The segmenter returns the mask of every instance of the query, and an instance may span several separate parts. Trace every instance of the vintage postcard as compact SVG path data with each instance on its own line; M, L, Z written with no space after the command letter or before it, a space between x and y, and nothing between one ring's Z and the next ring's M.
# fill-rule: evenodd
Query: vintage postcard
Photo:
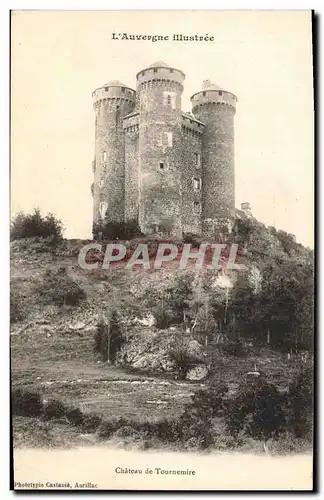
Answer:
M313 490L314 264L314 116L312 11L24 11L11 12L11 285L10 290L12 470L13 490L173 490L224 491Z

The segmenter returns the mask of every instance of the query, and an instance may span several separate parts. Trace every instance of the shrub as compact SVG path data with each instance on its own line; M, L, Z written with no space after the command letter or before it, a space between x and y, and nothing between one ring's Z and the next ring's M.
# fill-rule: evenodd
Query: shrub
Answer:
M247 351L246 347L242 341L236 340L237 341L232 341L222 344L221 345L221 349L223 353L229 356L239 357L243 357L247 356Z
M199 409L195 409L190 413L186 412L180 417L181 439L184 442L188 445L188 441L194 442L197 447L199 442L199 448L206 448L212 444L213 440L211 423L211 419L206 415L199 411Z
M205 448L206 446L204 438L201 436L191 436L184 444L185 448L189 450L199 450Z
M115 419L117 420L102 421L98 427L97 432L99 437L104 439L108 438L119 429L121 428L125 428L130 426L129 422L125 419L121 418Z
M13 415L26 416L39 416L42 411L42 401L40 395L37 393L26 391L19 389L15 389L12 393L12 411Z
M102 423L102 419L97 415L89 414L84 416L82 424L82 429L86 432L96 432Z
M73 425L78 426L82 425L85 419L85 418L83 414L80 409L76 408L70 408L66 410L66 416L69 422Z
M197 390L191 398L191 402L186 405L185 410L185 414L191 415L195 412L201 416L205 416L209 418L214 418L218 416L222 416L224 411L225 405L225 398L228 392L228 388L224 384L220 383L219 384L212 381L208 386L201 389Z
M178 378L181 380L185 379L187 374L189 370L197 364L201 364L201 360L197 357L188 352L188 348L184 345L177 345L171 349L168 354L170 358L174 363Z
M112 436L114 429L113 425L109 422L103 422L98 426L97 433L99 438L102 439L106 439Z
M137 430L130 426L124 426L120 428L114 433L114 437L119 438L132 440L132 441L141 439L143 436L143 434Z
M181 424L179 419L170 420L164 419L153 424L151 432L158 438L164 442L173 443L181 439L182 435Z
M187 404L181 417L180 416L181 436L187 448L206 448L214 442L215 437L213 433L212 422L213 418L223 415L224 409L224 398L227 392L227 388L222 384L214 384L202 389L197 390L191 398L191 402Z
M10 239L14 240L37 237L46 238L50 237L54 240L58 241L62 239L63 233L63 229L62 222L56 218L53 214L47 214L46 216L42 216L39 209L37 207L31 214L27 214L20 212L13 217L10 228Z
M93 237L96 239L105 239L112 240L116 239L125 240L131 239L139 237L143 235L138 224L139 223L135 220L124 222L101 222L93 224Z
M167 329L173 322L173 318L170 312L164 309L163 308L162 310L160 306L158 306L152 310L153 314L155 318L156 327L159 329Z
M270 448L271 454L276 455L288 455L308 452L310 448L310 440L302 438L297 438L289 433L285 433L277 440L270 443Z
M183 242L186 244L191 244L192 246L192 248L199 248L201 243L201 239L196 235L192 233L185 233L183 236Z
M45 273L43 282L36 285L36 292L40 295L41 299L44 304L53 304L59 306L67 305L68 306L77 306L85 299L86 295L82 288L73 280L67 275L65 268L62 267L54 271L48 269Z
M277 438L286 428L286 420L284 412L285 399L279 392L275 386L267 383L261 378L251 381L243 381L236 396L230 403L225 414L225 420L227 428L231 434L235 436L241 431L255 439L262 439L266 441L271 438Z
M48 420L61 418L65 416L67 411L67 409L65 406L61 401L53 399L44 404L42 415L44 419L44 420Z

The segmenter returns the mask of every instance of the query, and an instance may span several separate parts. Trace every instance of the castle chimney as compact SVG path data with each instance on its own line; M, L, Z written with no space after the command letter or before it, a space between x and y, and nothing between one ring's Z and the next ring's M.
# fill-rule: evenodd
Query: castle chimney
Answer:
M202 84L202 88L203 90L207 88L210 88L212 86L212 82L208 79L204 80Z
M245 202L241 203L241 210L245 211L246 210L251 210L251 204L248 202Z

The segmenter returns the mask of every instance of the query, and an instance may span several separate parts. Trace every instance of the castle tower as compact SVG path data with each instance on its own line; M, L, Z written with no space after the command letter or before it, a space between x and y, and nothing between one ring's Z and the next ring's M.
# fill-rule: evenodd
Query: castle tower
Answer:
M195 116L205 124L202 140L202 228L205 235L213 234L217 227L228 224L234 217L235 211L234 155L234 117L236 109L237 97L206 79L203 83L202 90L191 97L192 109Z
M135 92L118 81L111 81L102 87L95 90L92 95L95 112L95 157L93 162L94 182L92 189L93 197L93 222L98 222L106 217L110 222L124 222L125 188L125 159L123 125L123 118L134 109L136 97Z
M175 69L160 61L139 72L137 76L137 86L139 109L139 144L138 148L139 162L139 222L141 229L145 234L155 232L166 232L178 236L182 235L181 222L181 166L182 162L181 139L181 98L185 76L180 70Z

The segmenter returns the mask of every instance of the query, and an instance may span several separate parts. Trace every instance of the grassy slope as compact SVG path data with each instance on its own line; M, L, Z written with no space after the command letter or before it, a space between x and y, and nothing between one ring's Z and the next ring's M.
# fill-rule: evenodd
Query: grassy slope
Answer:
M174 417L181 412L184 404L188 402L191 394L198 384L177 382L173 380L160 377L149 377L144 374L126 372L119 367L98 364L92 352L93 329L100 313L113 301L122 306L133 299L130 293L132 288L156 279L163 281L168 277L163 272L151 274L147 272L132 274L119 270L104 275L91 271L84 271L78 267L76 255L65 254L54 258L50 253L35 253L28 248L22 250L16 242L11 254L12 261L11 272L12 287L18 289L26 298L26 316L24 320L13 324L11 329L12 369L12 382L14 387L22 387L40 391L45 398L53 397L89 412L96 413L108 419L112 416L130 417L140 419L156 419L162 416ZM34 284L41 279L46 268L57 268L66 265L69 274L86 291L87 301L81 306L74 308L61 308L41 305L33 290ZM244 373L254 368L255 364L286 386L294 369L293 363L288 363L286 357L268 350L264 350L246 359L229 358L220 362L220 371L223 378L234 386ZM25 428L24 419L19 418L15 424L22 433ZM35 424L42 437L47 431Z

